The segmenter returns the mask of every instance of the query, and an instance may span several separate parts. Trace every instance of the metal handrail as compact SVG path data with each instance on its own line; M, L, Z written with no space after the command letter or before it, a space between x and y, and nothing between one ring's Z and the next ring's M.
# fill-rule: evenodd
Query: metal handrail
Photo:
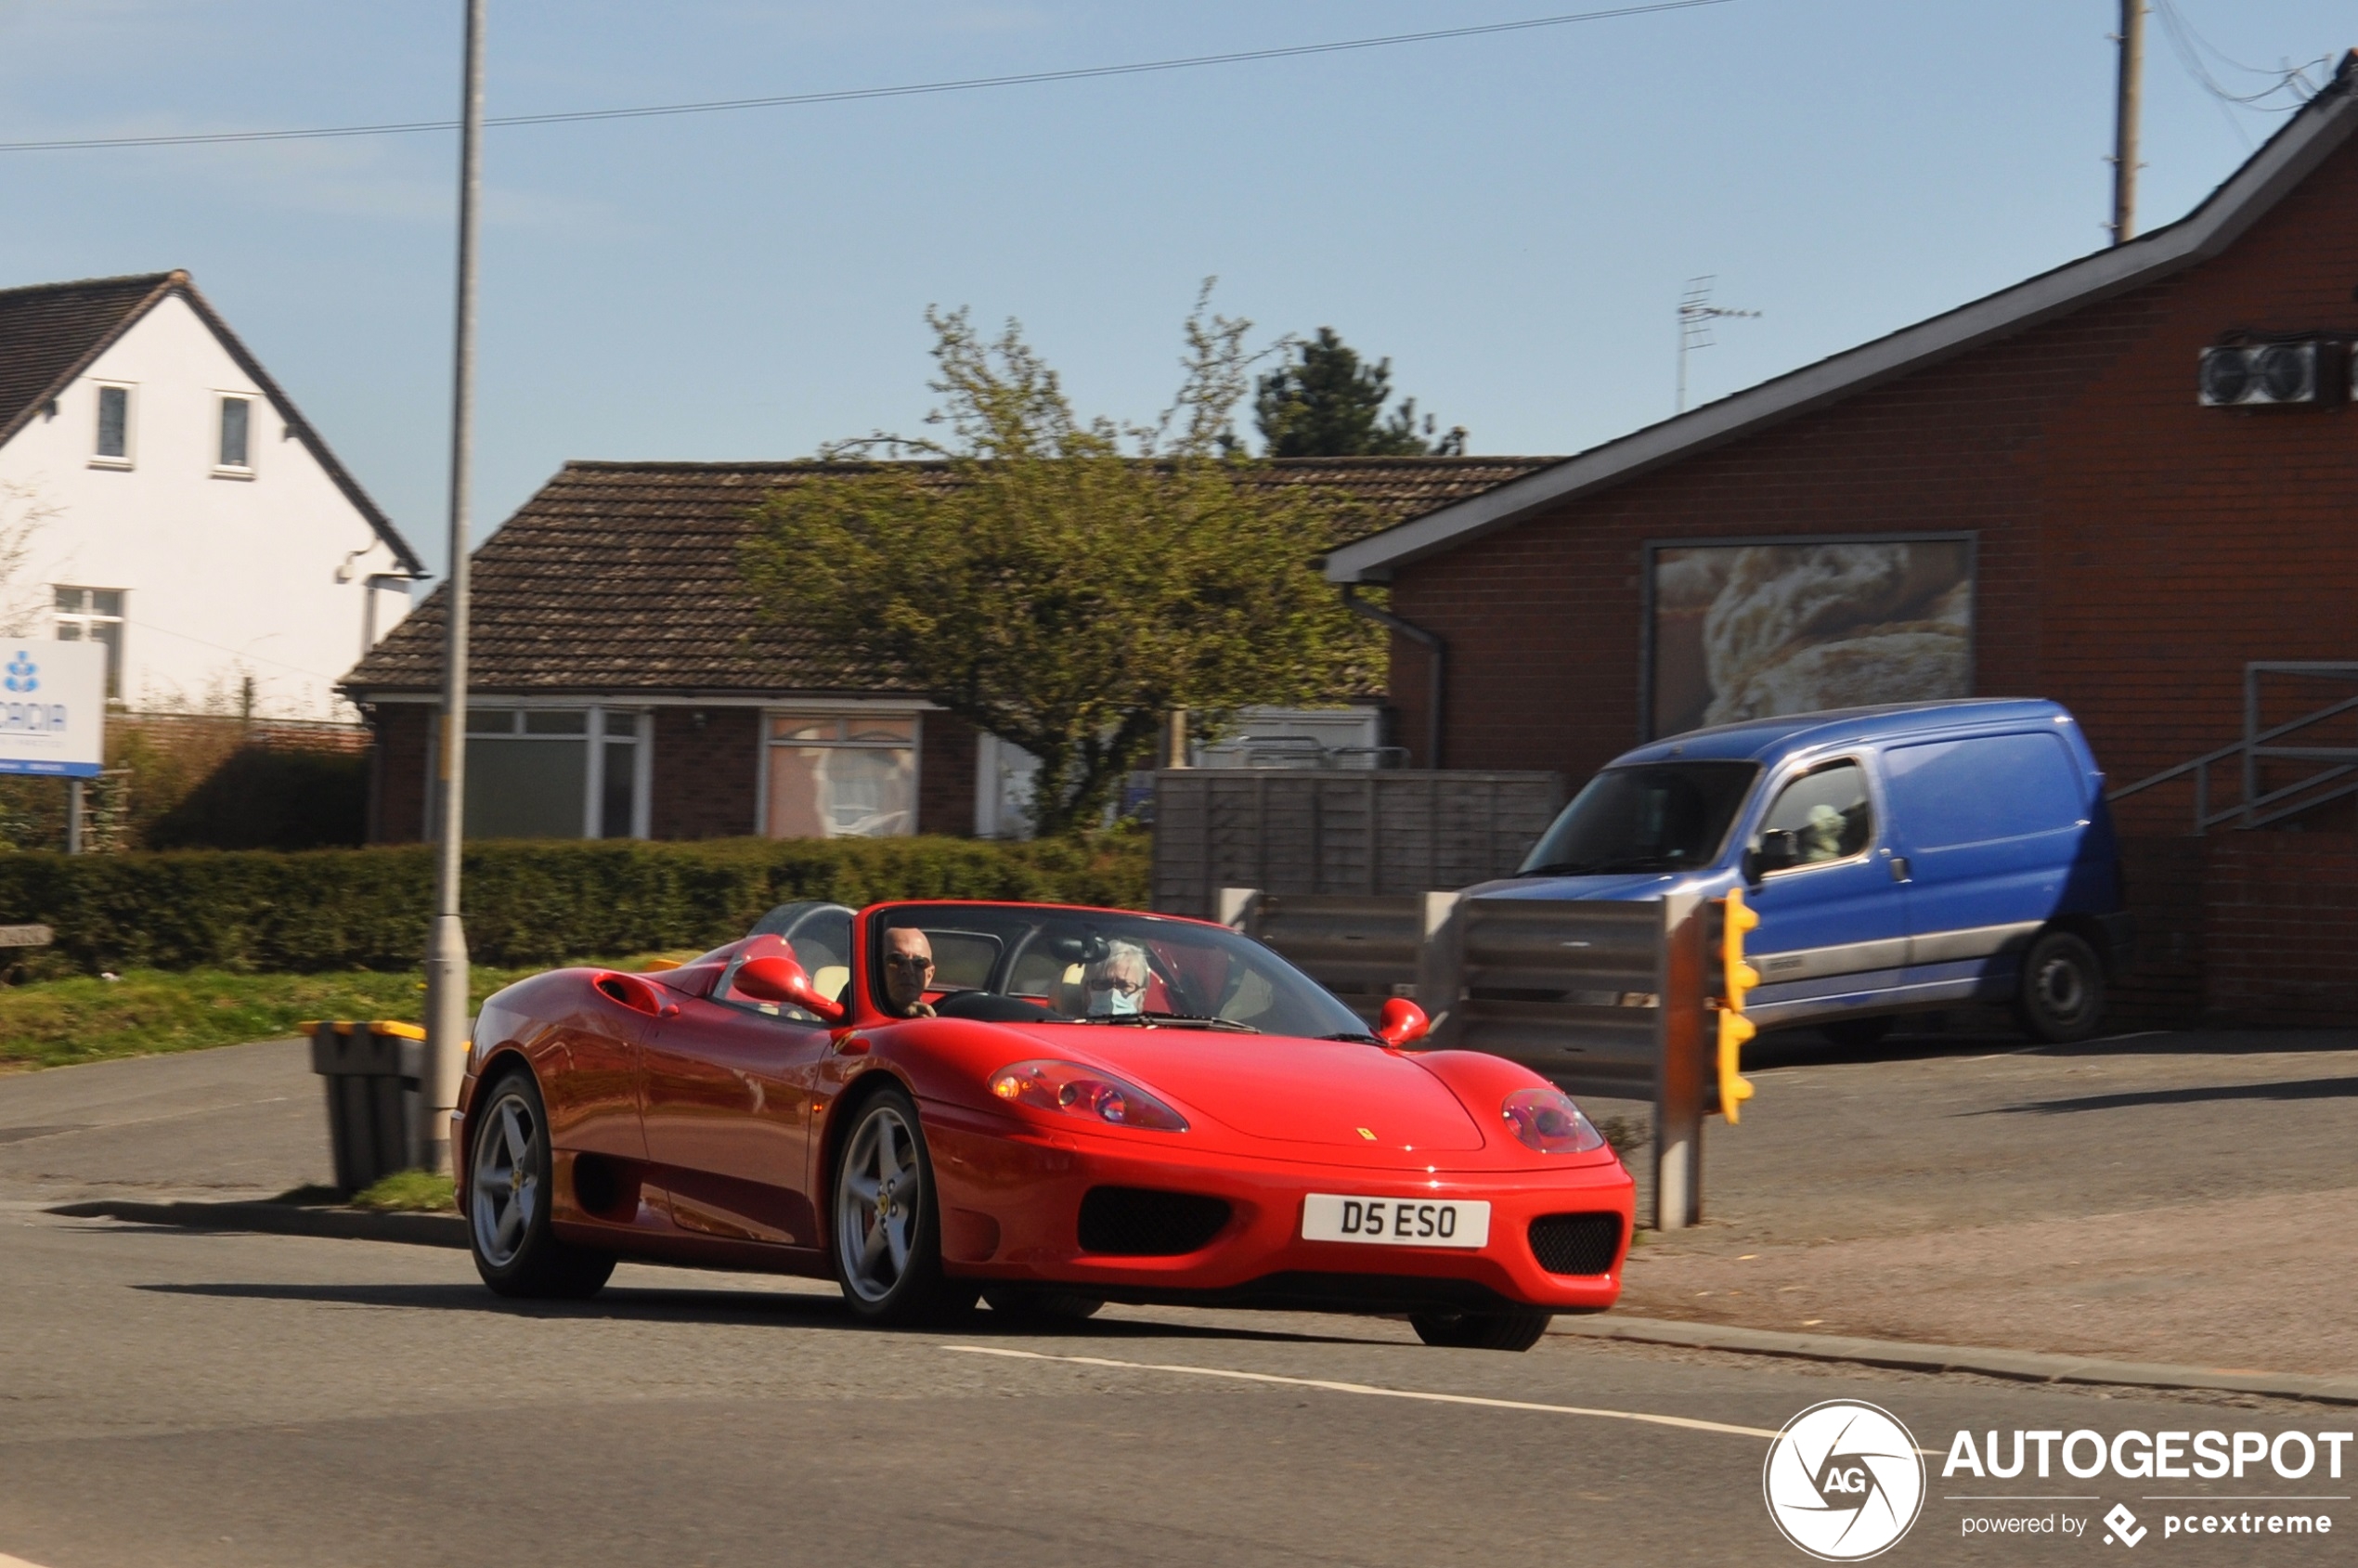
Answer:
M2266 743L2358 708L2357 695L2264 729L2259 727L2260 679L2267 673L2326 679L2358 679L2358 662L2250 661L2245 667L2245 733L2244 737L2107 794L2109 803L2191 774L2195 789L2194 831L2198 836L2218 825L2237 821L2247 831L2276 823L2358 792L2358 782L2343 783L2320 794L2318 789L2358 773L2358 746L2272 745ZM2231 758L2240 759L2242 785L2238 804L2219 811L2211 810L2209 769ZM2298 781L2263 793L2260 788L2260 768L2267 760L2334 764Z

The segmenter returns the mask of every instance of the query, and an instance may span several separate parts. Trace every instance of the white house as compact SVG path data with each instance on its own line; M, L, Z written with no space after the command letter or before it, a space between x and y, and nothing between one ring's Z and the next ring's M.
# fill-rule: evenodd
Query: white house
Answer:
M408 583L424 574L416 554L182 271L0 290L0 630L103 641L110 649L109 694L136 711L239 710L277 718L351 718L334 685L343 673L408 611Z

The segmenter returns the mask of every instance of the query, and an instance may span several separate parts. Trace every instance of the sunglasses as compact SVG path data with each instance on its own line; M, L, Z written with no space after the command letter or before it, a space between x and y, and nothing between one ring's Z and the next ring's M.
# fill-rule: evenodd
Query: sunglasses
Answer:
M928 957L912 954L887 954L884 961L886 967L908 969L920 972L931 970L934 966L933 961Z

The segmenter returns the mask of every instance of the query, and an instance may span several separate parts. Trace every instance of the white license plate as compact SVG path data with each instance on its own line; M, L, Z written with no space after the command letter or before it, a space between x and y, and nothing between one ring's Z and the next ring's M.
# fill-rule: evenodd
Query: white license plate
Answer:
M1314 1193L1305 1197L1302 1232L1303 1239L1406 1246L1479 1249L1487 1243L1490 1205L1485 1201L1443 1200L1353 1197Z

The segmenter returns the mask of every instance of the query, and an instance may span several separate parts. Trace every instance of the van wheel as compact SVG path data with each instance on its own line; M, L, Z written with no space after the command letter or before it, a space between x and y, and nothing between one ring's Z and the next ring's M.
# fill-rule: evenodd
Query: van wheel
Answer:
M1820 1031L1833 1045L1848 1050L1867 1050L1878 1044L1892 1031L1894 1021L1891 1017L1841 1018L1820 1024Z
M2099 1029L2105 1004L2105 977L2096 952L2084 940L2066 931L2049 931L2033 943L2023 962L2015 1010L2019 1026L2031 1037L2049 1043L2072 1043L2091 1038Z

